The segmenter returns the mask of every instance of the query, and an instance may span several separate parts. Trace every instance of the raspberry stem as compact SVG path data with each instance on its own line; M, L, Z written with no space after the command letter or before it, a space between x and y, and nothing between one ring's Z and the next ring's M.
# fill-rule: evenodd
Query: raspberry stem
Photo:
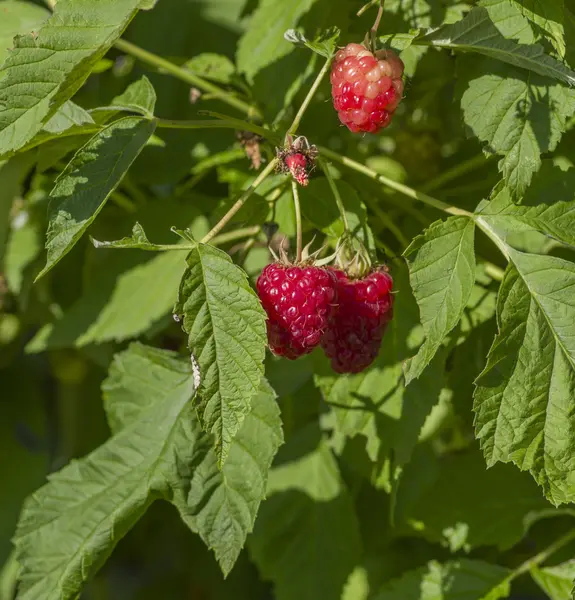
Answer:
M299 127L301 121L320 84L330 67L332 60L332 56L330 56L322 68L317 76L306 97L302 103L293 121L286 134L286 136L290 135L294 136Z
M275 169L278 161L277 159L273 159L260 173L250 186L243 192L235 203L213 228L202 238L201 243L207 243L215 237L232 218L242 207L247 200L254 192L257 188Z
M301 208L300 206L298 185L296 181L292 179L292 188L294 204L296 225L296 264L300 263L302 259L302 247L303 249L302 232Z
M384 4L385 0L381 0L375 22L370 31L371 45L372 52L375 52L377 50L376 43L376 36L383 14L384 8Z
M223 128L235 129L235 130L252 132L272 141L279 141L279 137L269 130L249 122L225 116L225 118L210 120L176 120L157 118L155 120L158 128L175 129L190 129Z
M406 185L395 181L380 174L366 166L354 160L323 147L318 147L320 154L369 177L406 196L452 215L465 216L472 218L476 217L471 212L457 207L452 206L438 199L416 190Z
M324 161L323 159L319 158L318 161L320 166L324 173L329 184L335 199L342 221L344 225L344 229L347 233L350 229L344 205L342 201L341 196L329 168L329 164Z
M158 70L167 72L188 84L195 86L214 95L220 100L237 109L251 117L261 117L260 112L254 107L227 91L206 80L190 71L179 66L159 56L123 39L120 39L115 42L114 46L118 49L158 69Z

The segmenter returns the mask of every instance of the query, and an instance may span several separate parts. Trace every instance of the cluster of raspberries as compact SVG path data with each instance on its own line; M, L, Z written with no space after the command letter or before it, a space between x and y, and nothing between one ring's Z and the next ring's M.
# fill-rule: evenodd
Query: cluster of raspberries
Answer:
M319 345L330 360L333 369L338 373L358 373L367 368L378 355L386 325L392 317L393 296L392 291L393 281L385 268L375 269L362 279L350 279L343 270L332 268L286 266L280 263L274 263L265 267L257 282L258 295L267 314L267 329L269 346L273 353L293 360L310 352Z
M331 71L332 96L334 105L340 120L350 131L375 133L389 125L393 114L402 98L404 87L403 78L404 65L400 58L391 50L381 50L373 53L360 44L352 43L337 52Z

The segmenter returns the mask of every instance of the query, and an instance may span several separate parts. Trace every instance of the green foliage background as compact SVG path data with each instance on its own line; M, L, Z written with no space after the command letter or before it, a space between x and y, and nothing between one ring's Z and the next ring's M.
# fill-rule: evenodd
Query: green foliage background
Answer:
M389 128L377 135L356 136L341 127L331 106L328 76L309 97L312 84L338 45L362 40L376 17L376 1L357 17L362 2L343 0L0 0L0 287L0 600L278 599L283 600L572 600L575 572L575 150L575 6L571 0L386 0L378 42L396 48L406 65L406 95ZM372 253L390 266L396 292L394 317L375 365L360 375L337 377L319 352L295 362L277 360L265 351L265 316L252 289L256 277L284 236L294 249L296 222L288 177L272 172L275 148L296 125L322 156L308 187L300 189L305 239L333 249L345 229L333 193L341 195L348 221ZM261 167L251 164L236 132L261 134ZM210 232L239 198L246 202L221 231Z

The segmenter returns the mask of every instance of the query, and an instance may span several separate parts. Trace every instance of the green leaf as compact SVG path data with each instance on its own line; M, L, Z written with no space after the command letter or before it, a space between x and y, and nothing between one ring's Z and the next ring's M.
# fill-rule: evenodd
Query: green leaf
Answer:
M290 29L284 33L284 38L288 41L300 47L306 47L320 55L329 58L334 54L337 48L337 44L340 34L339 29L334 27L320 33L312 40L307 39L304 34L294 29Z
M505 568L480 561L462 559L442 565L434 561L430 562L426 568L408 572L399 579L392 583L375 596L373 600L435 600L440 598L444 600L497 600L508 597L510 593L510 586L506 579L510 572Z
M164 245L151 243L147 237L143 227L137 221L133 227L131 236L122 238L114 241L100 241L90 238L95 248L137 249L151 251L174 250L189 250L189 246L180 247L176 244L170 245Z
M351 438L362 435L366 440L365 445L368 456L374 464L393 449L395 466L400 467L407 463L416 444L425 421L432 408L438 401L443 382L446 353L440 350L420 378L406 388L402 370L402 363L422 341L416 303L410 292L407 274L404 269L393 272L394 287L397 291L394 307L394 318L388 326L379 357L371 368L356 375L338 376L330 368L327 359L319 363L315 375L315 382L335 417L334 429L338 434Z
M292 51L292 45L282 37L285 31L296 26L299 20L310 10L317 0L297 0L293 2L277 2L277 0L262 0L251 18L250 26L240 40L237 50L237 61L238 69L245 74L248 80L252 81L256 74Z
M148 0L101 0L97 2L90 0L59 0L53 14L41 28L37 36L31 35L16 37L14 49L7 58L0 73L0 154L16 151L28 143L64 102L71 98L82 85L95 65L124 30L139 9L151 7L153 3Z
M475 7L462 21L431 30L413 43L429 45L436 47L478 53L507 63L543 76L550 77L569 85L575 85L575 73L560 62L545 53L543 47L537 44L528 45L524 44L519 44L504 37L490 19L488 10L483 7Z
M529 22L523 14L521 8L514 1L504 0L480 0L478 5L484 7L488 12L490 19L504 37L508 39L512 39L521 44L533 44L537 39Z
M190 482L190 490L186 497L179 501L175 497L174 502L184 519L192 529L198 532L208 547L213 550L225 576L231 571L246 540L247 535L252 532L261 501L266 497L268 473L273 459L283 439L280 413L275 394L265 379L261 379L260 392L253 397L250 410L231 444L225 464L220 471L215 452L211 451L204 462L195 470Z
M484 61L474 62L465 61L461 70L468 75L469 85L463 94L461 103L465 122L477 137L488 144L488 150L505 156L499 166L514 197L521 197L529 185L533 175L541 166L540 154L555 150L567 123L575 108L575 92L561 84L552 85L539 75L526 73L507 66Z
M47 263L37 278L44 275L56 265L73 247L103 208L107 200L155 130L155 122L138 117L128 117L117 121L97 134L80 149L58 179L50 195L49 222L46 245L47 251Z
M227 254L207 244L198 244L197 248L191 251L187 258L188 267L181 281L178 300L173 312L183 316L183 326L189 337L188 342L190 350L196 357L200 367L202 382L199 392L198 414L205 430L214 434L219 467L225 463L231 443L249 410L252 398L258 390L263 374L263 362L266 347L265 314L243 271L233 263Z
M0 66L9 53L9 48L13 47L13 38L18 35L37 31L50 15L50 12L45 8L26 1L16 0L3 0L1 6L2 16L0 20Z
M51 481L26 500L15 537L17 559L21 566L19 600L65 600L77 598L83 583L100 568L116 544L136 522L156 498L179 493L182 477L187 475L191 464L196 464L209 449L209 443L195 420L191 398L195 392L189 364L183 362L174 354L151 349L149 353L153 364L139 374L143 377L154 376L154 400L137 411L137 417L104 444L83 459L74 461L50 477ZM125 408L121 405L111 410L113 415ZM157 352L162 352L160 360L153 360Z
M232 83L236 72L235 64L227 57L219 54L211 53L203 53L195 56L184 64L183 67L198 75L219 83L228 84Z
M70 101L66 101L44 126L42 131L53 135L57 135L71 128L81 128L85 125L95 125L94 121L90 114L79 106Z
M146 76L142 76L142 78L132 84L120 95L114 98L111 103L112 107L119 107L124 108L151 118L153 117L156 101L156 94L154 88Z
M575 288L575 265L559 258L525 254L500 243L512 262L507 271L499 293L497 313L500 333L496 337L488 357L487 365L478 380L474 403L476 432L489 465L500 462L513 462L521 469L530 471L554 505L575 500L575 463L573 454L575 419L572 408L575 391L575 304L573 292ZM492 238L500 240L491 229Z
M575 561L571 561L552 567L547 567L543 568L533 567L530 572L535 581L551 600L572 600L573 583L575 580Z
M358 524L352 501L341 478L337 464L326 443L318 438L319 433L315 427L311 426L294 435L278 455L279 463L269 472L268 499L262 504L254 532L247 542L250 553L263 578L273 582L277 600L316 600L320 598L327 600L339 600L345 583L359 560L361 549Z
M265 496L268 473L273 458L283 440L279 411L274 392L263 378L258 392L253 398L252 407L231 446L229 456L222 470L218 469L216 456L211 446L211 438L203 433L209 449L197 464L182 465L179 473L180 483L171 500L189 527L200 534L207 546L213 550L225 576L231 570L245 542L247 534L251 532L260 503ZM108 378L103 387L107 413L112 430L116 433L141 418L142 414L169 394L183 371L190 379L192 369L189 359L178 359L175 364L171 353L133 343L128 350L116 356ZM192 417L192 428L199 429L196 418Z
M474 221L466 217L451 217L444 222L440 221L433 224L421 235L416 238L404 253L410 263L410 281L421 311L421 319L426 338L417 355L407 362L405 370L407 384L419 377L439 348L445 338L454 328L460 320L471 293L475 279Z
M565 56L566 47L565 38L565 33L563 24L564 16L564 0L511 0L521 10L522 14L539 28L546 33L557 52L561 57Z
M408 535L418 534L433 542L439 542L449 547L450 552L469 551L482 546L498 546L502 551L510 548L520 541L537 518L558 514L542 496L540 490L530 477L509 465L497 465L487 470L481 453L474 449L465 453L449 454L437 459L432 452L418 451L411 462L405 469L400 482L397 501L396 523L404 522L399 528Z
M575 230L573 226L575 213L575 198L568 201L561 201L557 195L553 193L552 187L553 182L547 171L543 179L548 186L544 197L529 192L534 191L532 187L521 205L516 205L513 201L510 191L502 184L496 187L489 203L481 210L481 214L485 221L499 231L504 230L510 232L535 230L543 233L560 242L575 246ZM563 178L562 187L575 180L575 170L568 172L559 171Z

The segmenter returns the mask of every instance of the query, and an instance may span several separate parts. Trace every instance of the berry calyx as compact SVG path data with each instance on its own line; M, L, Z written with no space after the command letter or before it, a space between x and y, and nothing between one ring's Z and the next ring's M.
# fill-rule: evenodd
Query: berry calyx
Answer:
M292 360L309 353L318 345L333 315L336 305L336 274L330 270L312 266L289 266L279 263L273 263L266 266L259 277L256 286L258 294L267 315L267 331L269 347L275 355L282 356Z
M307 186L309 182L309 175L315 166L315 162L318 152L316 147L310 144L304 136L299 136L294 142L291 136L287 136L284 148L276 148L276 155L278 159L278 171L287 173L288 171L297 183L302 186Z
M404 86L402 78L404 66L400 58L391 50L383 50L373 53L360 44L352 43L337 52L332 66L330 78L332 86L333 103L341 122L352 132L366 132L375 133L390 124L393 114L402 98Z
M381 268L360 279L350 279L344 271L333 269L337 279L338 309L322 338L321 346L327 357L331 359L331 366L336 373L359 373L371 365L379 353L385 329L393 314L393 296L391 292L394 282L385 268Z

